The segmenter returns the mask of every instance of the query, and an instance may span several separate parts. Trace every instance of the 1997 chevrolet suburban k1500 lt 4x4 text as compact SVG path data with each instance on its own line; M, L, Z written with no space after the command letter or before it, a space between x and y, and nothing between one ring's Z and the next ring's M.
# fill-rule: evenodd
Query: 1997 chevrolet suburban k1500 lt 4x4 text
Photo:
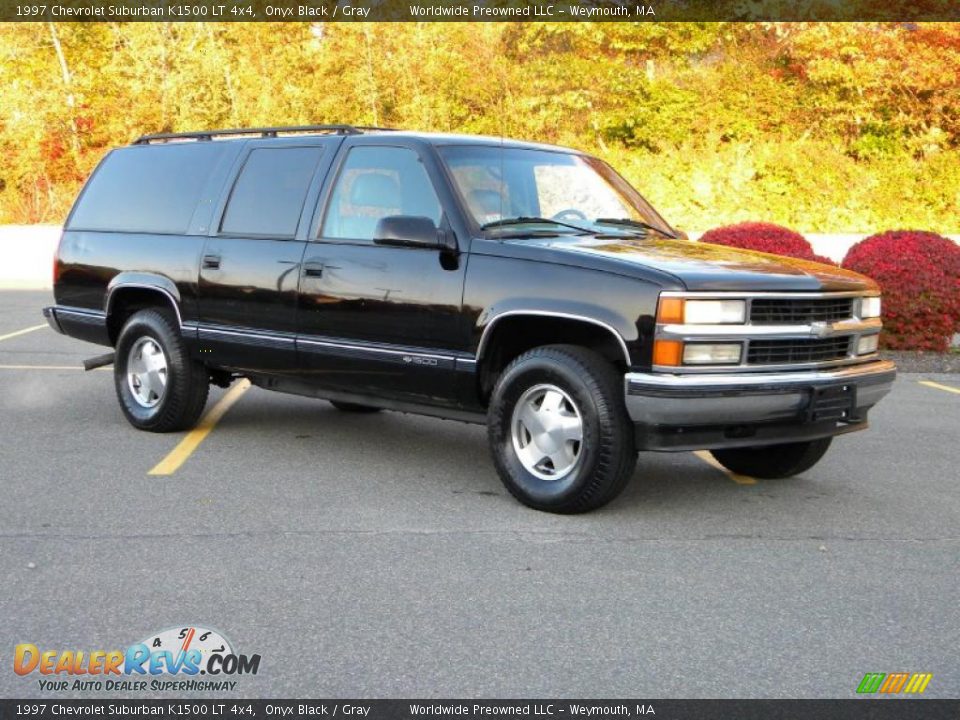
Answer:
M637 450L709 449L719 462L736 473L781 478L807 470L823 456L835 435L867 427L867 412L890 390L896 368L876 355L881 301L875 282L837 267L689 242L604 162L572 150L491 138L411 133L344 126L309 126L147 136L108 155L89 179L67 221L54 266L55 305L43 311L55 330L114 348L115 384L122 410L134 427L159 432L190 428L203 411L210 382L223 386L242 376L263 388L325 398L344 411L402 410L487 424L494 462L507 489L522 502L544 511L575 512L596 508L616 497L633 473Z

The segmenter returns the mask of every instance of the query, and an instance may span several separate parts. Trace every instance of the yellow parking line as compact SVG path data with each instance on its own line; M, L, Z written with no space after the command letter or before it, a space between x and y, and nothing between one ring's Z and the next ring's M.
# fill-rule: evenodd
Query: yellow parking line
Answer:
M726 474L731 480L739 485L754 485L758 482L755 478L735 473L729 470L722 465L707 451L704 450L694 451L693 454L704 462Z
M922 380L918 382L919 384L953 393L960 394L960 388L944 385L931 381Z
M45 323L3 335L0 335L0 341L6 340L38 330L48 327L49 326Z
M167 476L173 474L192 454L212 430L227 411L250 387L250 380L244 379L239 382L216 403L201 419L196 427L188 433L174 449L162 460L149 471L148 475L159 476Z

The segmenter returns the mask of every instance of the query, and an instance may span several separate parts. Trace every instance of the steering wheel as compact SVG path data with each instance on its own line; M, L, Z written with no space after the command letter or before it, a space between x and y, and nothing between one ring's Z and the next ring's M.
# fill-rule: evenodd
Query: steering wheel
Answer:
M569 208L558 212L551 216L551 219L560 221L575 220L587 220L587 216L581 210L574 208Z

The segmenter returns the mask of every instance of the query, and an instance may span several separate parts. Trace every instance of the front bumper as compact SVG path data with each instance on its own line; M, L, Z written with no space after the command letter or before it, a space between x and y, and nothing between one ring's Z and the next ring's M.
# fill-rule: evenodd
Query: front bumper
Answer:
M638 443L642 449L678 450L775 444L830 436L866 427L867 412L890 391L896 374L894 362L880 361L829 370L764 373L697 374L629 373L625 376L625 396L628 413L638 427Z

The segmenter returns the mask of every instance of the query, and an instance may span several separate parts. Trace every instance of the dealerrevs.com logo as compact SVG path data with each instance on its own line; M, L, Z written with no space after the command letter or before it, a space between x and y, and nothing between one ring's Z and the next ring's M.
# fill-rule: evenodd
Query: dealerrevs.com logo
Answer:
M197 690L234 691L238 683L233 678L240 675L257 675L262 656L238 654L220 632L197 626L188 626L155 633L123 650L103 650L43 649L32 643L17 644L14 651L14 671L17 675L36 678L40 689L46 691L193 691Z

